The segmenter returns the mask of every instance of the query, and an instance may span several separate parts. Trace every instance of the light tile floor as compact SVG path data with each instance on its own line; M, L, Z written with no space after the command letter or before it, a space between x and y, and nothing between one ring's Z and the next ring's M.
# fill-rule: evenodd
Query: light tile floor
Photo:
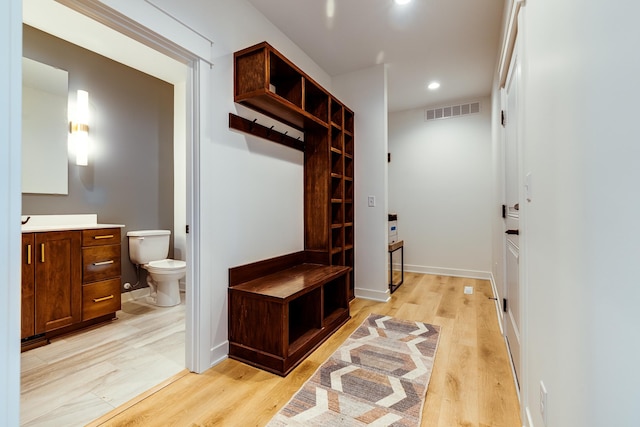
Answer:
M143 299L123 302L121 311L117 311L117 320L100 327L53 340L51 344L22 353L21 358L21 426L83 426L183 370L185 366L185 316L184 293L182 304L168 308L157 307L146 303Z

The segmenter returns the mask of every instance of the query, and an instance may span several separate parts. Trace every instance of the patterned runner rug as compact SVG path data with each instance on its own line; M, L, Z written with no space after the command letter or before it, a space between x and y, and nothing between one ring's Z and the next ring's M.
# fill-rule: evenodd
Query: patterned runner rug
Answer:
M271 420L269 426L419 426L439 338L440 327L420 322L413 322L395 319L391 317L371 314L363 323L310 378L279 413Z

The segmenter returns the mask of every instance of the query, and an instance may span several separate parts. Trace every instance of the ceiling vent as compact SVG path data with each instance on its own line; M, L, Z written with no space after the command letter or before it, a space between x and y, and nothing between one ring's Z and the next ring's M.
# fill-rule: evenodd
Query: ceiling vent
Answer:
M480 112L480 102L472 102L463 104L448 106L425 110L425 121L428 121L463 116Z

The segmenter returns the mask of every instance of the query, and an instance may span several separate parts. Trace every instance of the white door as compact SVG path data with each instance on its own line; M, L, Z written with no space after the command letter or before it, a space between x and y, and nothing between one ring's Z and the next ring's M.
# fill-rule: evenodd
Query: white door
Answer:
M504 318L504 328L518 382L520 377L520 338L521 326L519 269L520 247L519 229L520 215L520 200L518 140L518 92L520 73L520 64L518 59L517 48L514 47L514 52L505 87L505 112L504 116L505 132L505 199L506 205L505 214L505 249L506 283L504 307L506 312Z

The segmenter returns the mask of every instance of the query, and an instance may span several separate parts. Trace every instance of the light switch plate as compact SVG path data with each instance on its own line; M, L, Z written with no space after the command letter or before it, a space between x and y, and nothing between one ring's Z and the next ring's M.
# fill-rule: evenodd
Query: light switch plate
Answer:
M376 203L375 196L368 196L368 207L375 207Z

